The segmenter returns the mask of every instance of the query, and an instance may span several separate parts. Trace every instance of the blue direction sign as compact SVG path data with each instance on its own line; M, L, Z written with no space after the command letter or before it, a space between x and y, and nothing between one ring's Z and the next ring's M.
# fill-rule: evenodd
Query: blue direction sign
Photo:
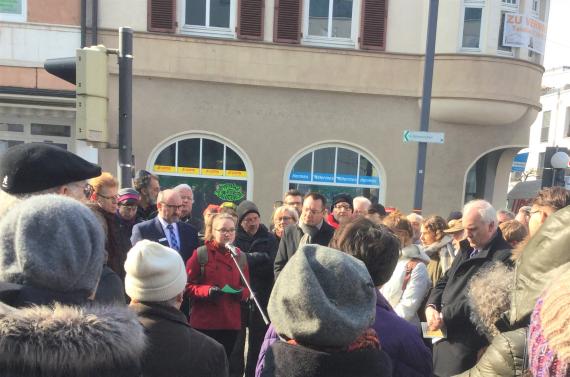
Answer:
M445 134L441 132L436 132L414 131L404 130L403 135L403 143L414 142L418 142L433 143L444 144Z

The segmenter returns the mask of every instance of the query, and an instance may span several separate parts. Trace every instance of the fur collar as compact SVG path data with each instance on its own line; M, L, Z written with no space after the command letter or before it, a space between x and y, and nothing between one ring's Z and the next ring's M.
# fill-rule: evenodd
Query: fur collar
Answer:
M57 304L53 306L37 306L20 309L16 309L6 306L0 308L0 375L49 376L53 377L74 376L129 376L138 375L140 359L145 346L144 330L138 321L135 313L122 306L96 306L82 307Z
M416 258L421 260L425 262L425 263L429 263L430 259L428 255L423 252L418 245L412 244L408 246L407 246L402 249L401 250L401 258L405 258L409 259Z

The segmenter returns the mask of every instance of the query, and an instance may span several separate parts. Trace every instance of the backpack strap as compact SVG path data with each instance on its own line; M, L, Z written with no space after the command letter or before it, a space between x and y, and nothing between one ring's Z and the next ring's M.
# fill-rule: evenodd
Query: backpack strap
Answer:
M200 274L198 278L199 283L203 279L205 272L205 266L208 262L208 251L206 246L204 245L205 246L200 246L196 251L198 254L198 260L200 267Z

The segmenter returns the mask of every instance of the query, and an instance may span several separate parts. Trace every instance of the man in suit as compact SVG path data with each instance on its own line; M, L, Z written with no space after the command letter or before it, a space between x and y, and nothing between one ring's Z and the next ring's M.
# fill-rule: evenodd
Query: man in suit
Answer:
M314 192L310 192L305 196L299 223L290 225L284 230L283 234L274 263L274 269L275 279L299 247L308 244L319 244L324 246L328 245L334 233L334 228L325 221L326 198L321 194Z
M445 377L458 374L473 367L476 363L478 353L488 345L486 338L478 332L475 326L470 320L471 310L466 293L468 284L471 278L481 270L499 262L509 264L510 246L503 238L500 230L497 225L496 211L491 204L483 200L475 200L466 204L463 211L463 224L467 238L461 242L461 248L449 270L442 276L432 290L427 303L426 314L429 330L447 329L447 337L435 343L433 350L434 376Z
M182 208L182 200L179 194L170 188L159 193L157 199L157 205L158 215L153 219L134 225L131 237L131 242L133 246L139 241L143 239L154 241L178 251L186 264L193 252L198 246L198 235L196 230L190 225L179 221Z

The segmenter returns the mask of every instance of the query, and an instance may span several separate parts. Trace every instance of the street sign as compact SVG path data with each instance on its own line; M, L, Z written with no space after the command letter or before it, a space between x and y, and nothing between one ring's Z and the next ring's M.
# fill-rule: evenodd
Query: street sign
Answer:
M441 132L434 132L414 131L404 130L403 135L403 143L414 142L418 142L433 143L444 144L445 134Z
M520 153L516 155L513 159L513 161L511 169L512 172L524 172L528 158L529 153L527 152L525 153Z

